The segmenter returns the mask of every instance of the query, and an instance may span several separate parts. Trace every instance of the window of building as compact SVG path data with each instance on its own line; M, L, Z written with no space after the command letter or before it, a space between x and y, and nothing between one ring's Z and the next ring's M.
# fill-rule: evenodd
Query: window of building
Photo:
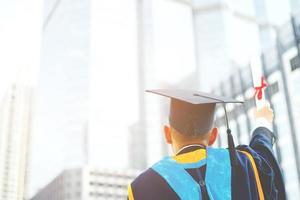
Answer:
M277 81L269 85L268 89L269 91L270 96L274 95L275 94L279 91L279 85Z
M293 71L299 68L300 68L300 62L299 55L296 55L295 57L290 60L291 71Z

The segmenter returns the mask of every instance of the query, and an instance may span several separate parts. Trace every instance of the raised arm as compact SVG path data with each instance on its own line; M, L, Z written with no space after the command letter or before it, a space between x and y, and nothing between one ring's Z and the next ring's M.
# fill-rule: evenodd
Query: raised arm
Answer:
M252 134L252 137L250 143L250 147L254 149L255 150L262 150L265 148L273 153L272 148L276 138L273 132L273 130L272 125L274 117L273 110L268 106L266 106L261 109L257 109L254 114L255 120L255 128Z
M261 109L255 111L255 121L256 127L252 134L252 138L250 142L250 148L256 152L252 154L254 158L259 169L259 174L263 185L264 191L268 199L281 199L285 200L286 196L282 174L282 172L273 151L273 145L276 139L272 129L272 125L274 117L273 110L268 106L266 106Z

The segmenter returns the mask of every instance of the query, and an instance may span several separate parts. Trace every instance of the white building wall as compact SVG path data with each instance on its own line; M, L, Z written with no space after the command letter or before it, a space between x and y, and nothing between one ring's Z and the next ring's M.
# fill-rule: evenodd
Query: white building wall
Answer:
M0 199L9 200L20 200L25 197L27 188L29 148L29 143L31 130L32 110L32 89L21 85L13 85L7 92L1 104L0 138L1 136L0 145L0 195Z

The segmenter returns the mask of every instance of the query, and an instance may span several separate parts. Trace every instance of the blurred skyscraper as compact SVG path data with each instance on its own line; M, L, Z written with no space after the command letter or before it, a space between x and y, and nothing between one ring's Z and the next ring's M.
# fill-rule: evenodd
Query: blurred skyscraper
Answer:
M41 1L31 0L26 1L18 0L13 1L0 1L0 53L1 57L0 62L0 200L22 200L26 198L28 182L31 173L30 168L31 149L32 137L34 132L34 128L32 123L35 109L35 95L38 71L40 64L41 15L42 11Z
M32 115L33 105L32 107L33 99L33 91L32 87L18 84L14 84L6 93L3 99L1 99L0 110L0 199L5 200L23 200L26 194L27 190L28 167L30 138L32 131Z
M43 186L64 169L71 167L78 167L82 165L86 162L84 152L84 140L87 129L88 101L88 87L90 31L90 0L44 0L44 13L41 54L41 63L39 81L37 92L35 123L35 133L33 138L32 157L32 173L30 182L31 186L30 191L35 192L38 188Z

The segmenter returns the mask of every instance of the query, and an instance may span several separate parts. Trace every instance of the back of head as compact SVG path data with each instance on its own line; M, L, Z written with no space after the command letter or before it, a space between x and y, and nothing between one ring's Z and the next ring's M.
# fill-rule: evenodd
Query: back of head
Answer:
M212 128L214 120L216 104L212 103L204 104L193 104L175 99L171 100L169 120L171 126L178 132L185 135L187 137L195 137L203 135L209 132Z

